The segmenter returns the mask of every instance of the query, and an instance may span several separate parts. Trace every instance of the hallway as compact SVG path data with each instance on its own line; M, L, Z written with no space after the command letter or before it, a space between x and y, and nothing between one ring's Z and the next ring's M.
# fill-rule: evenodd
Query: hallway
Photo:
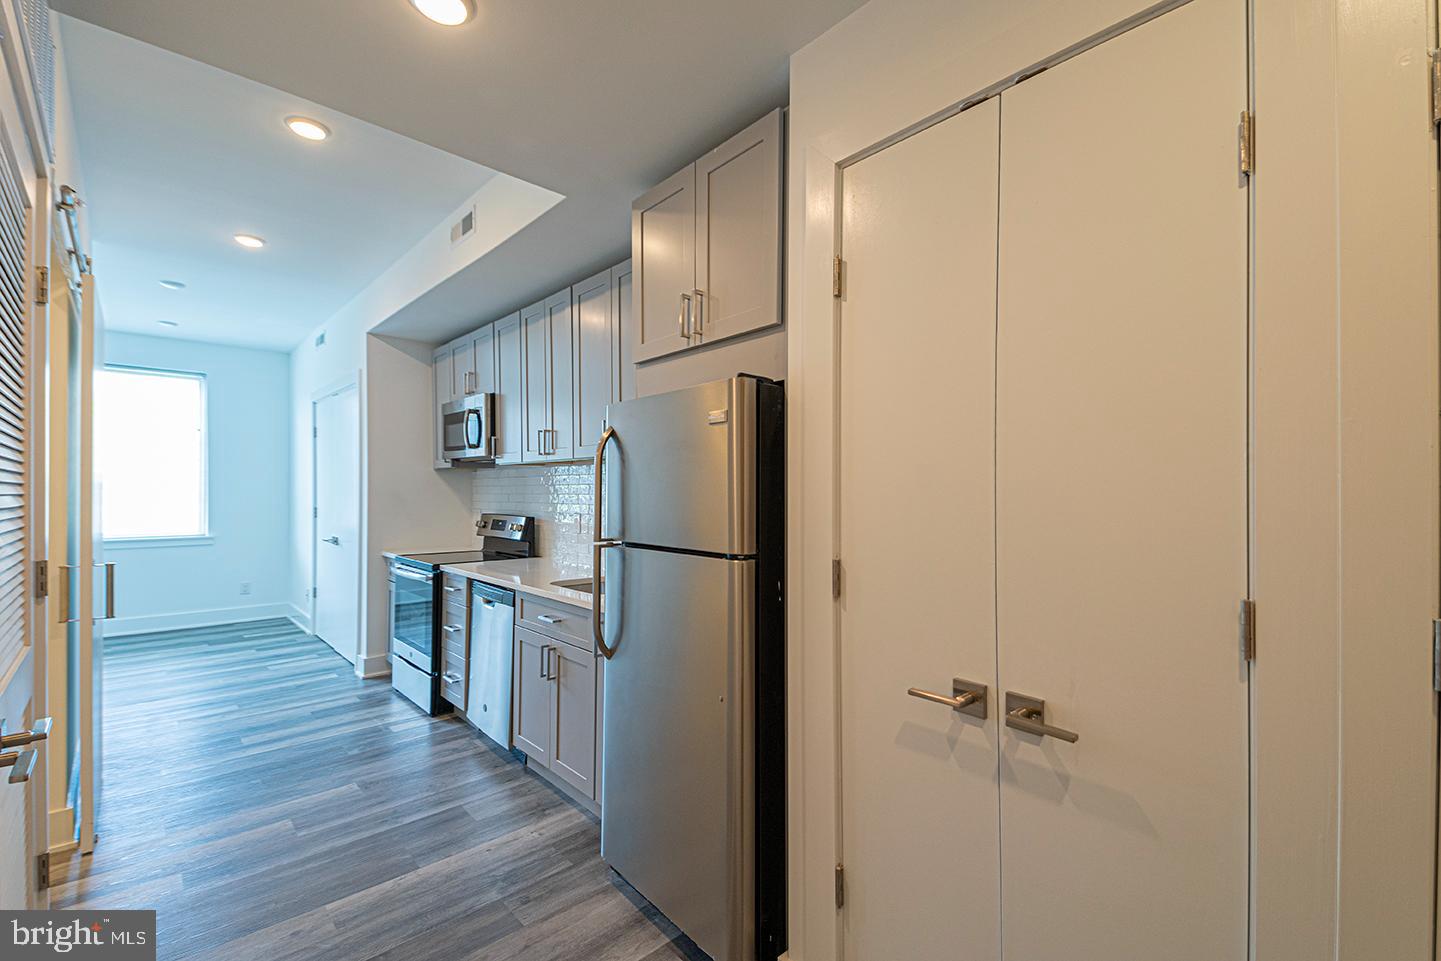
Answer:
M598 823L459 720L426 718L392 692L387 680L362 681L325 645L282 619L190 631L129 636L106 642L104 772L96 852L55 865L51 900L54 908L158 909L159 958L295 961L579 959L637 961L699 957L693 946L599 861Z

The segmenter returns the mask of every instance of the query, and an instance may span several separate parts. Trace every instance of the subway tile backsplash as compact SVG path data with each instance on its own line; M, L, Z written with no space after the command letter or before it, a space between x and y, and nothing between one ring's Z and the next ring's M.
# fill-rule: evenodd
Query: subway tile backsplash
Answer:
M564 566L590 567L593 517L593 464L587 463L509 466L475 471L472 504L477 518L484 512L521 514L535 517L537 522L537 547L541 556L550 558Z

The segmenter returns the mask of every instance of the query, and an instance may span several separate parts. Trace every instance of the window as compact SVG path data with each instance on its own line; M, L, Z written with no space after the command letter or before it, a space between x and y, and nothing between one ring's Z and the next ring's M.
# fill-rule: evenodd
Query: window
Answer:
M205 378L198 374L111 366L98 374L95 418L97 465L101 478L101 526L106 540L201 537L208 536Z

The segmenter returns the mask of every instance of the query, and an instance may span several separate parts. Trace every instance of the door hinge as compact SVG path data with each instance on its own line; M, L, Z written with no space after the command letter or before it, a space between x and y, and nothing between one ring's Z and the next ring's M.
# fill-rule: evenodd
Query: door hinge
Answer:
M842 567L840 558L833 558L831 568L831 586L833 599L839 599L841 595Z
M1238 161L1241 174L1248 177L1254 173L1255 163L1254 146L1254 119L1250 111L1241 111L1238 127Z
M844 906L845 899L844 866L838 863L835 868L835 906L838 910Z
M35 589L35 596L38 600L49 596L48 566L48 561L35 561L34 567Z
M318 597L318 587L312 587L311 592L311 598L314 599Z
M1431 72L1432 124L1441 124L1441 51L1431 51Z
M843 294L843 261L840 255L835 255L833 263L833 297L840 298Z
M37 266L37 286L36 303L40 305L48 305L49 299L49 270L47 266Z
M312 515L313 519L318 519L318 506L313 506L312 511Z
M1441 619L1435 619L1433 623L1433 651L1432 682L1433 690L1441 693Z
M44 890L50 888L51 884L50 869L50 856L49 851L38 855L36 859L37 865L37 885L40 890Z
M312 438L318 438L318 427L314 426L312 428Z
M1255 603L1253 599L1247 598L1241 601L1240 616L1241 652L1245 661L1250 662L1255 660L1256 652Z

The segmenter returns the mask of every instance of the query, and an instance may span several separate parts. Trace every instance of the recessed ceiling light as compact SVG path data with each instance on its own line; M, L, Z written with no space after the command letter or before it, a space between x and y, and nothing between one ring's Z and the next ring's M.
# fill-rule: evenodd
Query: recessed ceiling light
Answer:
M301 116L295 115L286 118L285 122L288 128L298 136L306 140L317 142L326 140L330 135L330 131L328 127L318 121Z
M183 282L176 280L167 280L169 279L159 281L160 286L169 290L180 290L185 289L187 285Z
M170 327L178 327L179 323L174 321L168 320L161 320L156 322L161 326Z
M410 0L411 4L422 14L436 23L448 26L457 26L466 23L475 16L475 8L473 0Z
M258 236L241 233L234 235L235 242L244 247L252 249L258 249L266 246L266 241Z

